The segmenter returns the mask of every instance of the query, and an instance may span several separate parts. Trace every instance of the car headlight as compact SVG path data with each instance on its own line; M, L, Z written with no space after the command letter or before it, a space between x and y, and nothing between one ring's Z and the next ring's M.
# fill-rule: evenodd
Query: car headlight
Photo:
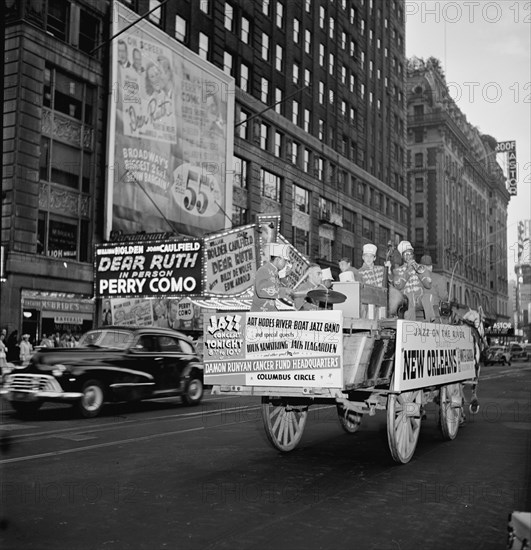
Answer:
M52 374L56 377L61 377L66 370L66 368L64 365L58 364L60 365L55 365L54 369L53 367Z

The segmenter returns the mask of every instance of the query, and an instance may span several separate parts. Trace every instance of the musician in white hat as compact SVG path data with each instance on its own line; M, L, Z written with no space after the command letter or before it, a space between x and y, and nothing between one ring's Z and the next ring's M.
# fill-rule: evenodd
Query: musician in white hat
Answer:
M281 286L279 274L289 264L289 249L288 245L275 243L267 243L264 248L264 252L269 255L270 259L257 270L255 278L253 302L252 301L251 311L258 312L277 311L276 299L291 299L291 290L285 287Z
M424 291L431 288L431 279L429 270L424 266L417 264L414 259L414 249L409 241L401 241L398 246L398 250L402 256L404 261L403 265L397 267L394 273L394 284L397 289L402 291L404 295L408 298L408 309L403 316L407 320L416 320L416 308L422 307L426 321L433 321L435 317L431 303L430 296Z
M385 268L382 266L375 266L375 262L377 251L377 246L369 243L363 246L362 255L363 261L363 265L359 268L358 273L364 283L380 287L384 287L384 274Z

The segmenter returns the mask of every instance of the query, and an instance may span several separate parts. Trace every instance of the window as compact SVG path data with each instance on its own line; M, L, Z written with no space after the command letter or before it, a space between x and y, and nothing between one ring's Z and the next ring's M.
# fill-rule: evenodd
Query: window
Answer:
M319 55L318 57L319 65L323 67L324 66L325 56L325 48L324 44L320 43L319 46Z
M243 43L247 44L249 43L250 23L248 19L242 16L241 21L240 38Z
M69 3L62 0L48 0L48 8L46 26L46 31L61 40L66 41L67 37L67 24L69 23L70 7Z
M318 98L319 103L322 104L324 103L325 97L325 85L323 81L319 81Z
M333 212L334 212L334 203L331 201L323 197L319 197L319 218L322 220L330 220Z
M310 195L309 191L293 183L293 209L302 212L306 214L310 214Z
M206 60L208 60L209 48L209 37L203 33L201 31L199 34L199 51L198 53L200 57Z
M292 120L293 124L298 124L299 110L299 103L295 100L293 100L292 105Z
M178 15L175 15L175 38L181 42L186 44L187 38L187 23L185 19Z
M262 59L267 60L265 61L269 60L269 44L270 42L269 37L266 33L262 33L262 42L261 53Z
M311 121L310 112L308 109L304 109L304 124L303 126L305 131L309 133L310 131L310 125Z
M269 80L263 77L261 79L261 101L266 104L269 102Z
M59 217L44 211L39 211L38 232L37 238L38 242L37 252L40 254L57 258L69 259L83 261L88 261L88 256L90 239L88 232L88 220L82 220L81 223L75 219L70 219L63 216Z
M248 161L245 160L235 155L233 157L234 172L233 181L234 185L241 188L247 188Z
M414 130L414 142L417 143L422 143L423 141L424 136L424 132L423 128L418 128Z
M324 6L320 6L319 9L319 25L321 29L324 29L325 23L325 19L326 15Z
M159 5L161 4L161 0L149 0L149 12L158 6L161 8L155 10L149 14L148 19L157 26L161 26L162 20L162 13L163 7Z
M199 0L199 6L201 11L207 14L209 14L210 10L210 0Z
M79 27L78 48L86 53L90 54L97 45L99 34L99 20L86 10L80 8L80 20L84 23Z
M243 91L248 92L249 90L249 67L243 63L242 63L240 67L240 87Z
M324 169L324 159L320 157L319 156L316 160L316 176L319 180L323 181Z
M374 222L364 217L362 219L362 237L363 237L371 241L374 241Z
M298 84L299 80L300 70L299 65L296 63L294 63L293 66L293 82L296 84Z
M294 43L299 43L300 35L300 22L296 17L293 21L293 39Z
M277 44L275 48L276 55L275 62L275 66L276 70L281 71L283 70L283 50L282 46Z
M224 16L224 25L226 29L232 32L233 32L234 28L233 29L234 22L233 17L234 13L234 9L232 5L226 1L225 5Z
M277 158L281 158L282 156L283 139L283 135L279 132L275 131L274 153Z
M329 38L333 40L334 39L335 23L335 19L332 17L330 17L329 20Z
M306 149L304 151L304 170L307 174L309 172L310 168L310 163L311 155L310 150Z
M305 32L305 42L304 47L305 53L310 54L311 52L311 31L308 29L306 29Z
M309 240L310 236L309 231L295 226L292 226L292 240L293 244L298 251L303 254L309 255Z
M294 165L298 165L299 145L299 144L293 141L291 145L291 161Z
M248 211L246 208L233 204L232 213L232 225L235 227L247 224L248 220L248 214L247 216Z
M261 192L262 196L269 198L278 202L280 202L281 188L281 178L278 176L262 168L260 171L260 180Z
M332 240L325 236L321 235L319 237L319 257L323 259L328 261L332 261Z
M269 135L270 127L267 125L261 122L260 127L260 147L264 150L268 150L269 148Z
M278 28L283 28L283 21L284 7L282 3L281 2L277 2L276 7L276 24Z
M423 192L424 190L424 182L423 178L415 178L415 192Z
M283 114L283 105L284 107L283 98L283 93L281 89L279 88L275 88L275 111L279 114Z
M416 228L415 231L415 244L421 246L425 245L424 244L424 229L422 228Z
M232 75L232 71L233 59L232 55L228 52L224 52L224 65L223 70L226 74L231 75Z
M270 12L270 0L262 0L262 12L264 15L269 16Z
M415 156L415 167L418 168L422 168L424 163L424 158L423 153L416 153Z
M238 136L243 139L247 139L249 138L248 133L248 125L247 120L249 116L249 115L246 111L240 110L239 118L239 122L237 128Z
M424 204L422 203L416 203L415 206L415 217L420 218L424 217Z
M356 231L356 213L351 210L347 208L343 208L343 228L353 233L357 232Z

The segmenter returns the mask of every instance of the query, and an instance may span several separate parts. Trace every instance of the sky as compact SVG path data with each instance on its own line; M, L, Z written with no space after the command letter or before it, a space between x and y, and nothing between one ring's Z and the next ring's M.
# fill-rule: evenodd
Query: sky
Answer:
M516 255L517 227L518 221L531 218L531 2L527 0L504 0L492 1L484 0L436 1L405 0L406 24L406 56L426 59L433 56L440 60L451 96L470 123L478 128L481 133L490 135L498 141L516 141L518 180L517 195L511 197L508 207L507 231L508 241L508 280L515 279L514 268ZM507 158L499 154L499 163L503 166Z

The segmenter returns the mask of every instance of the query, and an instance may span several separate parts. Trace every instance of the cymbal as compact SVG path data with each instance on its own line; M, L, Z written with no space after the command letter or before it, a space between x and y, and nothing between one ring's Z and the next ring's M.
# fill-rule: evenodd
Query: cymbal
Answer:
M331 291L323 290L312 290L307 293L307 295L311 300L321 302L325 302L331 304L338 303L342 303L346 301L346 296L342 293L336 291L330 290Z

